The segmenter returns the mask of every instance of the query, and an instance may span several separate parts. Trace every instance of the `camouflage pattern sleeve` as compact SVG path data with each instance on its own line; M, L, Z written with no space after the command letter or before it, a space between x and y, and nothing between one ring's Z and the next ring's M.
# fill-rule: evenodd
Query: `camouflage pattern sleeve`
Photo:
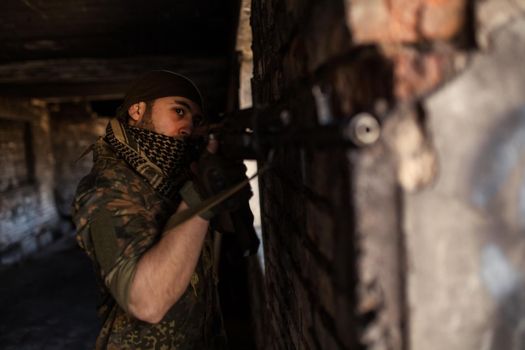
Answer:
M151 210L152 203L145 198L150 191L143 181L128 169L106 169L97 174L86 177L80 184L77 199L74 205L74 219L77 226L77 241L98 268L102 280L120 306L127 311L129 286L132 280L138 260L157 240L161 230L154 215L155 210Z

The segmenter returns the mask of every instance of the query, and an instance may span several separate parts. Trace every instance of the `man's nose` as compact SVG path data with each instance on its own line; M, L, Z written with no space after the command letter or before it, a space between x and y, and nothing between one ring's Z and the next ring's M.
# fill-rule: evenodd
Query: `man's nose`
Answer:
M184 124L179 130L179 135L182 136L189 136L192 134L193 128L193 126L194 128L192 119L191 117L186 120Z

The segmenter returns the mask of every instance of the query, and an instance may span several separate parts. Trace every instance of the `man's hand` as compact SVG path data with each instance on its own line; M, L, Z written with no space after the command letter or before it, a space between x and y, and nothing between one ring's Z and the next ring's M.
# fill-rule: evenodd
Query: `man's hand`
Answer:
M247 179L246 174L246 168L242 161L234 161L223 156L218 153L218 144L217 140L211 137L206 149L198 160L191 166L195 177L183 186L180 192L182 198L191 208L195 208L207 199L222 192ZM226 212L231 212L237 210L242 203L246 203L252 195L250 187L248 185L238 192L214 207L209 211L199 215L208 220L217 213Z
M260 243L253 226L253 215L250 209L248 202L252 195L250 186L248 184L239 191L212 209L216 213L221 213L214 218L214 225L215 229L223 233L230 232L236 232L236 237L238 255L243 256L252 255L256 253ZM222 156L216 152L206 152L199 160L196 167L197 172L200 176L202 187L202 191L206 197L210 197L228 189L246 180L247 180L245 164L240 160L232 160Z
M206 198L210 197L228 189L237 184L247 179L246 174L246 168L242 161L236 161L228 159L218 154L207 153L202 156L197 165L202 188L201 190ZM252 195L249 185L248 185L224 201L213 210L216 212L231 212L237 210L241 203L247 202Z

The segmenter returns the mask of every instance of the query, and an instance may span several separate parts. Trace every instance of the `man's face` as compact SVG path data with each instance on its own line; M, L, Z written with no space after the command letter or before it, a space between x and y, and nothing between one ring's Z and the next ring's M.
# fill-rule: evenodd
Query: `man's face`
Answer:
M191 100L180 96L171 96L155 99L149 108L144 101L131 106L128 111L132 119L132 125L145 128L167 136L187 136L191 135L195 127L199 126L203 119L201 108Z

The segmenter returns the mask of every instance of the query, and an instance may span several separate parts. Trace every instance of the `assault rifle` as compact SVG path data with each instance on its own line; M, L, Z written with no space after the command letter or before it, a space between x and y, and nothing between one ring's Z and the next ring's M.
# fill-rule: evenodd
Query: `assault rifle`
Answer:
M265 160L272 149L289 147L318 149L362 147L375 143L380 135L380 126L376 111L383 111L386 106L377 106L374 112L364 111L351 116L336 118L333 112L330 95L323 92L317 85L312 88L313 99L306 100L294 109L292 104L278 103L269 107L259 107L241 110L233 113L223 115L220 123L210 126L209 131L219 139L223 154L236 159L246 159ZM305 110L314 112L314 117L305 115Z
M375 143L380 135L380 128L379 119L376 114L387 108L383 106L376 106L374 113L364 111L351 116L336 118L332 109L330 94L324 91L318 85L314 85L310 93L299 95L271 106L251 108L223 115L220 122L209 126L206 133L214 135L219 141L221 154L231 160L238 161L253 159L265 162L273 149L290 147L319 149L363 147ZM237 211L231 214L231 220L238 238L238 242L242 255L246 256L256 254L259 245L259 241L253 227L253 216L247 203L243 203ZM211 188L221 188L221 184L228 183L223 169L217 168L207 172L214 175L203 180L211 183Z

